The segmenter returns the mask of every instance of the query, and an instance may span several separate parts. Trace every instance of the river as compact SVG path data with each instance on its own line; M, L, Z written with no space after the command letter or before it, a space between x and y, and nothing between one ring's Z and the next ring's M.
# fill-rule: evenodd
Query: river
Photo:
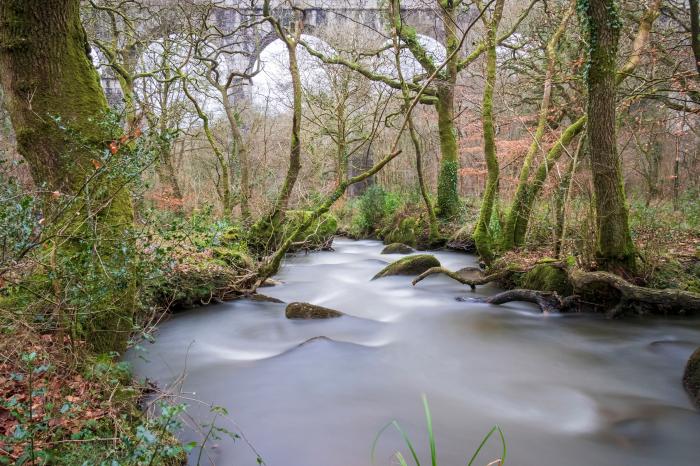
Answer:
M369 466L372 444L381 427L396 418L428 465L429 449L421 398L425 394L431 406L439 466L465 465L485 434L496 424L504 431L508 449L506 464L517 466L691 466L700 465L700 419L681 386L682 367L694 348L700 345L700 320L640 319L612 320L590 315L543 315L531 304L494 305L455 301L455 297L489 295L498 290L491 286L480 287L476 293L444 276L432 276L412 288L410 276L390 277L371 281L372 276L399 255L382 255L380 242L336 239L333 251L289 256L276 278L283 284L259 291L286 302L303 301L334 308L348 315L333 320L293 321L284 318L285 304L241 300L180 312L159 326L155 343L145 343L127 355L138 377L147 377L165 388L185 373L182 391L194 423L207 425L212 419L207 403L225 407L230 415L216 419L217 426L242 431L268 466ZM200 464L256 465L255 455L244 441L224 438L210 439ZM386 430L376 446L375 465L397 465L393 452L400 448L408 460L409 454L397 432ZM474 256L440 250L433 255L452 270L475 264ZM475 464L483 466L500 456L500 443L494 438ZM182 440L202 440L195 429L185 428ZM191 453L191 464L197 464L197 448Z

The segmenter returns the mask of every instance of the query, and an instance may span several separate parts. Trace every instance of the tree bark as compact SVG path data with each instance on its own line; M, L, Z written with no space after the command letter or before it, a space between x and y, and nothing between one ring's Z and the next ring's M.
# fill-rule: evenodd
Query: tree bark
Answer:
M539 167L530 186L519 184L508 220L506 221L505 234L503 245L506 250L523 244L533 205L537 198L549 173L565 148L583 130L586 123L587 115L580 117L569 125L561 135L557 142L550 148L544 162ZM632 45L632 53L626 62L616 73L615 82L617 86L634 71L641 59L643 50L648 42L653 23L659 15L661 0L653 0L640 20L638 30Z
M689 0L690 4L690 13L691 35L691 46L695 60L698 77L700 77L700 0Z
M248 147L246 147L242 132L236 116L234 106L228 93L228 87L221 86L217 86L220 93L231 132L236 154L240 164L240 195L241 217L244 222L249 222L251 217L250 206L251 189L249 171Z
M504 4L504 0L496 0L493 13L490 20L486 21L487 31L486 41L487 45L486 56L486 79L483 96L482 111L482 120L484 144L484 152L488 173L479 218L474 230L473 236L477 250L482 259L488 264L493 260L494 256L492 245L492 239L489 227L498 189L499 179L499 167L496 146L493 111L493 98L496 81L497 39L497 33L501 18Z
M526 205L529 194L530 185L529 184L531 169L535 156L541 151L550 107L553 81L557 56L556 51L559 42L574 11L574 1L571 6L566 12L557 29L547 43L545 49L547 63L544 80L543 91L537 126L530 146L524 160L514 198L513 203L508 213L503 230L502 247L507 250L511 249L515 246L520 246L524 243L529 217L529 206Z
M295 10L296 19L294 23L294 30L292 34L281 26L279 22L270 16L270 9L269 0L266 0L264 6L264 14L272 24L280 40L284 42L288 51L289 69L292 80L293 94L293 107L291 137L290 145L289 166L284 181L269 217L272 222L281 222L288 206L291 195L301 169L301 132L302 110L302 86L297 57L297 48L303 27L303 11Z
M597 260L602 268L634 270L635 266L636 252L630 233L621 164L616 142L616 62L621 24L616 0L579 0L579 5L586 28L589 42L589 54L587 75L588 99L587 113L588 119L587 137L595 198L597 235Z
M459 164L459 157L457 145L457 132L454 121L454 94L458 71L459 53L454 53L460 42L456 28L456 12L452 2L438 1L437 9L442 12L442 18L445 29L445 48L448 57L452 57L448 62L445 68L445 76L443 82L438 85L437 94L438 131L440 140L441 156L438 177L436 214L443 219L449 219L455 216L459 210L458 176ZM427 73L431 72L430 68L423 65Z
M86 35L80 20L80 0L0 0L0 68L6 102L17 138L18 150L27 161L35 182L51 190L74 196L80 205L71 211L70 224L63 229L77 235L89 225L99 235L94 248L106 267L128 267L123 256L113 245L128 238L128 233L133 224L133 208L130 193L123 188L124 180L117 177L94 177L99 186L91 185L91 193L99 198L80 201L81 191L95 174L93 159L95 152L103 150L111 140L109 132L100 123L108 107L97 73L92 64ZM89 342L99 351L124 349L131 327L131 316L134 304L134 290L127 278L125 283L109 283L116 288L108 299L97 299L86 322ZM53 120L60 116L62 125L70 127L80 135L81 141L76 141ZM62 255L80 246L76 240L62 242ZM96 212L88 212L96 203L99 207ZM47 200L45 213L50 212L51 206Z

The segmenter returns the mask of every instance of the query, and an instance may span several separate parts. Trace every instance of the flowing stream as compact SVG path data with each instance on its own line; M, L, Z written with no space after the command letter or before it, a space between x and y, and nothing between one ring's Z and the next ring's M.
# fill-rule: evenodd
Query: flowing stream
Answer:
M411 438L426 466L431 463L421 398L425 394L431 407L439 466L465 465L491 426L501 426L508 446L506 465L525 466L700 466L700 414L693 410L680 382L684 363L700 341L700 320L632 319L613 321L590 315L543 315L528 303L502 306L456 301L455 297L489 295L498 290L488 285L475 292L443 276L432 276L412 288L410 276L389 277L371 281L372 276L399 255L382 255L380 242L336 239L333 251L288 257L277 278L284 284L259 290L287 302L302 301L333 308L348 314L338 319L293 322L284 317L285 304L242 300L181 312L160 326L154 343L128 353L136 374L168 387L184 373L183 396L201 401L188 401L188 412L199 426L212 421L207 403L225 407L230 416L217 418L215 425L236 431L233 420L269 466L369 466L373 441L382 427L395 418ZM244 442L225 439L210 439L200 464L256 465L255 455ZM393 453L400 448L408 461L410 455L397 431L387 429L376 446L375 465L397 465ZM434 252L443 265L454 270L475 264L475 257L453 252ZM500 443L494 437L475 464L483 466L500 456ZM196 429L185 428L183 441L202 440ZM197 464L198 448L190 456L190 464Z

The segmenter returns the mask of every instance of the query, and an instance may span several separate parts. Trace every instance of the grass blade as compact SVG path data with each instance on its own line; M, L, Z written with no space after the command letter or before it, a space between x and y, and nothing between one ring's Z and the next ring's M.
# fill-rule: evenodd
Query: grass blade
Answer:
M414 448L408 436L397 421L393 420L382 428L375 437L372 445L371 454L371 464L374 465L375 463L375 455L376 447L378 443L379 439L386 430L390 427L394 427L399 433L410 451L416 465L417 466L421 466L420 461ZM398 451L397 454L401 454Z
M504 466L507 452L507 447L504 435L500 427L497 425L493 427L483 439L479 446L472 457L467 466L472 466L474 462L487 442L494 433L494 432L498 432L501 441L502 447L502 452L500 464L499 466Z
M401 466L408 466L407 463L404 458L400 452L396 452L396 454L395 455L399 462Z
M379 430L373 441L371 451L371 464L374 465L375 463L375 452L378 441L381 436L395 421L391 421Z
M435 442L430 411L427 399L427 396L423 393L422 397L426 419L427 428L429 436L430 447L431 453L431 462L432 466L437 466L437 459Z

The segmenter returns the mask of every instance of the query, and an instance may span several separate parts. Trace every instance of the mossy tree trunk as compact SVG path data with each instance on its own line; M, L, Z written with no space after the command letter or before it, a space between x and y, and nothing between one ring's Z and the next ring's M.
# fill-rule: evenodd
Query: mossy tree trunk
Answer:
M524 183L519 183L513 204L505 225L503 245L506 250L523 244L533 205L537 199L552 168L566 148L585 127L588 116L583 115L571 123L562 133L559 138L549 150L544 161L538 168L532 180ZM641 59L642 53L648 41L653 24L659 15L661 0L652 0L640 19L638 30L632 45L632 52L625 63L616 73L615 82L617 86L634 71ZM579 3L579 11L583 3ZM549 53L555 52L553 48ZM532 169L528 167L528 172Z
M587 79L588 97L587 113L588 117L587 138L595 198L597 237L597 260L602 268L613 269L621 268L631 270L635 268L636 251L630 234L621 165L616 142L616 62L620 32L622 26L617 0L578 0L579 9L589 42Z
M436 244L439 240L439 231L436 213L428 193L424 178L422 164L422 150L418 134L415 127L411 113L406 115L410 137L414 148L416 160L416 169L419 187L420 192L425 205L429 224L429 244ZM394 21L392 38L394 49L394 56L396 69L398 78L402 85L401 88L406 108L410 105L411 100L410 95L410 91L405 80L401 67L401 56L400 54L401 46L399 22ZM393 18L400 13L399 3L395 1L390 4Z
M499 165L497 155L493 111L493 98L496 79L497 54L496 50L497 42L497 31L502 15L504 0L496 0L491 18L483 22L487 28L486 71L486 79L483 96L482 107L482 120L484 144L484 153L488 174L478 220L475 226L473 236L478 253L487 264L493 260L492 238L489 228L497 194L499 181Z
M459 57L455 50L459 47L460 41L457 30L455 2L450 1L438 0L439 5L445 30L445 46L447 57L453 56L446 65L442 82L438 84L436 109L438 114L438 131L440 140L441 156L438 176L437 195L437 215L443 219L449 219L455 216L459 210L458 178L459 164L459 157L454 109L455 87L458 74L458 63ZM426 68L427 73L432 71Z
M249 168L248 148L245 143L234 105L229 94L229 86L216 85L220 93L232 136L235 154L234 158L238 158L240 166L240 207L242 220L246 223L250 222L251 215L250 206L251 190Z
M289 62L289 71L292 79L293 97L291 138L290 143L289 166L281 188L269 217L272 222L276 223L282 221L301 168L301 131L302 109L302 86L297 57L297 48L303 28L304 12L295 8L294 13L296 17L293 26L293 31L289 31L280 24L271 14L269 0L265 0L263 14L273 27L279 39L285 43L287 49Z
M542 153L542 145L549 114L554 76L557 56L556 51L559 42L574 11L575 0L573 0L571 6L565 13L559 25L545 46L546 64L543 91L537 125L534 135L523 162L512 205L508 213L503 230L502 247L507 250L523 244L527 230L530 208L528 204L531 168L537 154Z
M107 268L128 267L119 248L115 247L129 237L128 233L133 224L133 208L130 194L124 187L124 180L114 177L99 178L100 186L90 185L93 195L99 197L88 203L81 192L95 172L93 161L94 153L106 148L111 136L100 122L108 107L97 73L92 64L86 35L80 20L80 0L1 0L0 5L0 68L6 103L17 138L18 149L28 163L36 183L54 191L75 197L77 205L71 210L70 223L60 228L79 238L87 225L98 234L90 264ZM134 303L134 288L126 278L124 283L109 283L113 290L107 297L96 298L87 321L87 340L97 350L123 350L129 334ZM60 253L69 256L81 247L79 240L69 240L60 242ZM77 142L54 122L56 116L60 116L62 124L76 131L83 141ZM45 213L51 213L51 205L47 199ZM100 206L95 212L89 208Z

